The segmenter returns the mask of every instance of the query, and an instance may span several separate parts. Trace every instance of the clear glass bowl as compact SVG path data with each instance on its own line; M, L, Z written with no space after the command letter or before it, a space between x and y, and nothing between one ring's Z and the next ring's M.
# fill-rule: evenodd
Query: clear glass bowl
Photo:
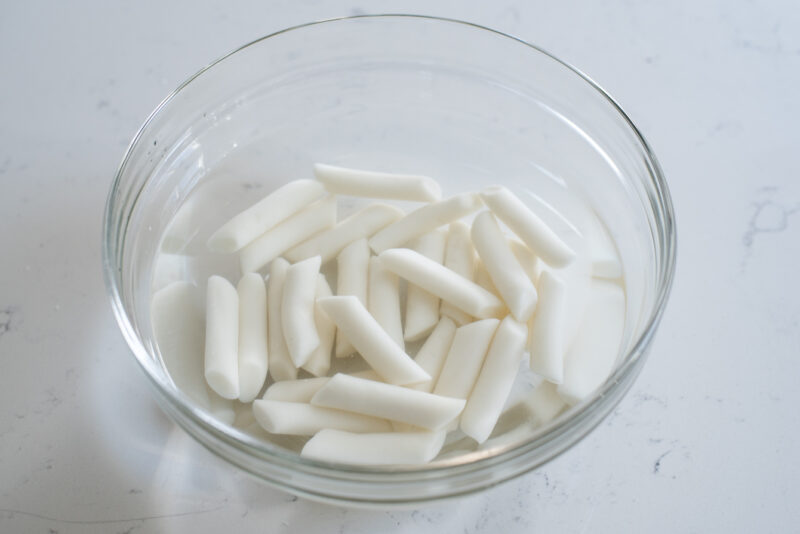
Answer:
M609 414L628 389L642 367L666 301L674 274L675 232L671 202L664 177L646 141L612 98L582 73L539 48L493 30L457 21L419 16L389 15L345 18L304 25L282 31L246 45L197 73L157 107L135 136L121 164L108 196L103 235L104 274L114 311L123 334L150 382L163 410L208 449L260 479L291 492L329 502L384 506L428 501L476 492L536 468L575 444ZM503 445L414 468L361 468L306 460L293 451L252 437L214 419L175 388L159 361L150 322L149 305L153 265L165 228L189 194L223 163L235 170L237 161L269 190L291 179L308 175L313 161L370 164L383 168L423 170L441 181L445 195L498 183L533 191L559 180L585 197L615 237L624 268L627 299L626 330L617 367L602 388L549 424Z

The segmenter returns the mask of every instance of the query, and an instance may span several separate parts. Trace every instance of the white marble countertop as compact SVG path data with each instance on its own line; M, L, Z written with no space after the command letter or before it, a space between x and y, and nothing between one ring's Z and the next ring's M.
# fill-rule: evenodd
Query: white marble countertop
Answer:
M0 15L0 251L0 531L45 533L144 532L533 532L783 532L800 526L800 386L800 281L800 154L795 126L800 122L800 11L792 1L634 2L623 0L578 3L384 2L370 5L339 1L293 2L80 2L13 2ZM580 444L539 470L477 496L412 511L358 511L315 504L260 485L212 456L175 427L158 409L112 318L100 271L100 228L106 192L126 144L151 109L187 75L237 45L292 24L367 10L435 14L482 23L535 42L590 74L619 100L654 146L671 185L679 228L678 272L671 301L645 371L616 412Z

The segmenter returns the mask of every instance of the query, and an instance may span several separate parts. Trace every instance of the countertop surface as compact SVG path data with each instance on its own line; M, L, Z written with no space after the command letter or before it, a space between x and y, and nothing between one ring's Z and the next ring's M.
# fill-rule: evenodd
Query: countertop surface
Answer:
M800 526L800 386L800 281L800 153L796 128L800 120L800 9L791 1L635 2L377 2L137 2L117 3L85 0L73 2L7 2L0 17L0 359L0 533L287 532L786 532ZM211 455L161 414L112 317L101 274L100 247L102 212L108 187L129 140L152 108L187 76L237 45L299 22L369 11L435 14L481 23L534 42L588 73L618 99L654 147L671 186L679 230L678 268L673 293L646 367L618 409L581 443L540 469L477 496L408 511L360 511L317 504L259 484Z

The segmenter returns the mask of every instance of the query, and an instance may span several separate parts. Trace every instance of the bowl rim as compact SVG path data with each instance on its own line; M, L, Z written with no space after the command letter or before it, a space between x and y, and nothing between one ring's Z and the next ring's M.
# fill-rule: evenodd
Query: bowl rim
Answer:
M475 23L447 17L399 13L384 13L335 17L294 25L264 36L237 47L201 68L174 89L154 108L133 136L118 167L107 196L103 221L102 250L103 276L116 320L126 342L150 381L172 405L202 425L205 431L234 446L252 449L280 462L305 467L308 474L335 477L349 474L364 482L381 482L435 473L457 473L474 472L528 453L568 430L571 422L589 416L592 409L623 377L636 370L654 336L664 312L675 275L677 239L673 204L664 174L649 143L617 101L587 74L542 48L510 34ZM491 455L480 454L474 459L453 464L400 467L365 467L307 459L294 452L267 444L219 421L195 406L186 395L176 389L168 376L164 381L157 374L160 370L137 334L132 321L126 312L120 289L121 267L117 263L116 238L125 234L128 228L116 232L113 225L114 205L126 169L140 140L159 114L189 85L213 67L245 49L285 33L320 25L360 19L417 19L466 26L512 40L556 62L579 77L607 101L627 125L643 152L663 224L659 237L661 257L658 262L656 294L647 320L643 325L641 333L604 384L590 396L568 410L569 417L560 416L523 441L501 447ZM505 478L512 478L537 466L533 465L513 473ZM605 416L583 431L580 437L587 435ZM548 457L547 461L567 450L569 446ZM303 491L295 487L284 487L293 491ZM485 485L497 484L497 479Z

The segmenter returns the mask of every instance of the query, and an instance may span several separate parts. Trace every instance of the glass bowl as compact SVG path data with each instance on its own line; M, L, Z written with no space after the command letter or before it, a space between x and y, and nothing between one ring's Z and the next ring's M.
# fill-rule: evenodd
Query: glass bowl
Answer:
M163 101L143 124L129 147L110 190L105 214L103 244L104 275L115 315L130 348L151 383L158 403L180 426L211 451L262 480L296 494L330 502L384 506L418 503L476 492L536 468L577 443L617 405L641 369L665 305L673 277L675 260L674 216L665 179L647 142L614 100L587 76L541 49L507 35L469 23L422 16L384 15L351 17L307 24L275 33L244 46L198 72ZM189 195L210 180L244 189L263 186L265 192L295 178L308 177L315 161L429 174L441 182L445 196L498 183L532 192L567 188L587 201L615 238L624 270L627 301L625 333L617 364L610 378L594 394L547 424L487 449L468 451L417 468L362 468L308 460L279 443L266 442L218 421L175 388L160 362L151 327L149 309L154 260L168 225ZM220 202L220 211L230 213L231 202ZM207 219L222 217L211 208Z

